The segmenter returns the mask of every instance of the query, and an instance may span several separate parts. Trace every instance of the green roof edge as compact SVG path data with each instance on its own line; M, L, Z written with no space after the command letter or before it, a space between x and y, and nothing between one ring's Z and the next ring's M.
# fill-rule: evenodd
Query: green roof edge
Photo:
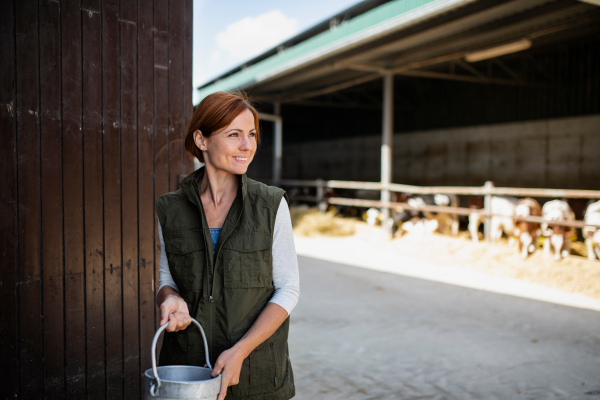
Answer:
M258 81L257 77L264 75L282 65L329 45L385 22L391 19L431 3L455 3L447 0L394 0L366 12L338 26L334 29L323 32L279 53L250 66L242 70L199 90L200 101L211 93L245 88Z

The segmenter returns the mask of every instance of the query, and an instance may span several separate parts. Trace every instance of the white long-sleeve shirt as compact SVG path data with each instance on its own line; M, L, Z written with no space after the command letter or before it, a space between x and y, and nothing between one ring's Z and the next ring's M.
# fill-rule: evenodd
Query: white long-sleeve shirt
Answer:
M299 277L297 257L292 230L291 218L288 206L286 200L282 199L277 212L275 221L272 247L273 265L273 283L275 291L270 301L277 304L286 310L289 315L297 303L300 294L299 287ZM165 286L171 286L174 290L179 291L179 290L171 275L166 254L164 250L164 241L160 221L158 225L158 230L161 248L161 252L159 268L159 291Z

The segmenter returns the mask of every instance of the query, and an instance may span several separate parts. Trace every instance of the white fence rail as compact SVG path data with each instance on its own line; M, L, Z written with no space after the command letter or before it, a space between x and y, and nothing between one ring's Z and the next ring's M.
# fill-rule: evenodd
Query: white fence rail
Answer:
M502 216L491 213L490 205L492 196L538 197L600 199L600 191L588 190L518 188L502 187L494 187L492 183L488 181L484 187L453 187L447 186L427 187L399 184L391 184L387 185L377 182L370 182L327 180L316 179L318 180L262 180L266 183L278 186L307 187L317 187L317 196L294 196L296 200L319 203L326 202L330 204L363 207L372 207L399 210L412 210L438 212L459 215L469 215L475 213L480 214L487 218L494 216ZM482 209L476 209L460 207L426 205L418 207L411 206L406 203L334 197L324 197L324 188L367 190L381 191L386 189L393 192L400 192L425 195L442 194L485 196L486 208ZM570 221L553 221L551 224L581 229L585 226L600 228L600 225L590 225L578 220ZM545 222L542 217L520 217L519 220L541 223ZM489 237L487 231L485 237Z

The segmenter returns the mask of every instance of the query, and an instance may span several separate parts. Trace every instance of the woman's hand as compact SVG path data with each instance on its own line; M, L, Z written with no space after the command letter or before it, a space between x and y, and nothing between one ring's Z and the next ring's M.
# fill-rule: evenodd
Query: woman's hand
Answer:
M191 318L189 312L186 302L179 295L172 293L171 294L167 294L160 306L161 317L160 326L164 325L168 320L169 324L166 329L169 332L175 332L187 328L191 322Z
M236 385L238 384L243 361L247 356L244 350L235 346L221 353L218 358L211 373L211 377L216 378L220 372L222 375L221 386L221 390L218 396L217 400L223 400L226 395L228 386Z

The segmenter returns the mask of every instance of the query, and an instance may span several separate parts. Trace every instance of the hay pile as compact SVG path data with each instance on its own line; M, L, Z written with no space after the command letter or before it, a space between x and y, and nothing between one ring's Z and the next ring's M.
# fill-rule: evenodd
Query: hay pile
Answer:
M580 242L574 242L577 251L572 251L572 255L560 261L555 261L551 258L545 257L543 249L539 248L533 255L526 259L519 257L516 245L510 246L505 238L493 245L488 245L484 242L476 243L471 242L467 233L460 232L459 238L437 234L431 235L406 235L388 242L388 246L393 246L398 253L434 262L443 265L452 265L475 270L489 274L516 279L557 289L572 293L577 293L600 299L600 261L590 261L583 257L573 254L581 254L586 246Z
M290 211L294 235L311 237L314 236L324 236L341 237L354 235L356 231L355 225L355 221L335 216L338 211L334 208L324 213L319 212L316 207L309 208L305 206L291 207Z
M521 259L515 245L510 246L505 237L493 245L488 245L484 242L473 243L468 232L462 230L457 237L439 234L423 235L398 232L393 240L384 239L381 227L370 226L365 222L355 219L336 217L337 209L332 209L325 213L321 213L314 207L301 206L290 208L294 235L308 237L333 237L349 237L348 246L361 242L367 242L375 252L380 248L392 249L400 256L407 256L434 262L440 265L458 266L492 275L507 277L600 299L600 261L590 261L586 259L587 253L584 242L573 242L570 256L558 262L544 256L542 248L538 248L534 254L525 260Z

